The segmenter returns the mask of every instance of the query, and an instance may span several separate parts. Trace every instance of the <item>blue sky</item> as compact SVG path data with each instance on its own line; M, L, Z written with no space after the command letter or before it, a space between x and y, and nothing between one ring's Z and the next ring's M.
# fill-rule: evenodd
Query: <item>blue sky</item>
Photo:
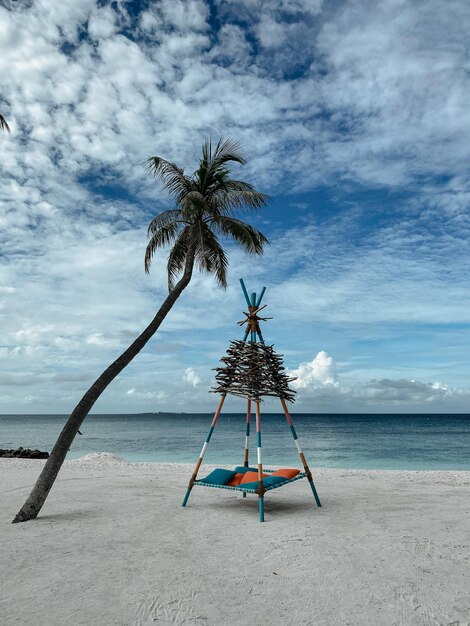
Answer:
M156 153L193 170L205 137L234 136L242 143L249 163L233 172L272 196L272 204L253 220L272 242L264 257L254 261L228 246L231 265L227 292L219 291L212 278L198 274L154 339L96 403L95 412L202 411L213 409L212 374L230 339L240 336L237 325L244 304L237 279L244 276L251 291L267 286L265 302L274 319L265 324L264 335L284 355L287 367L297 376L297 411L348 412L468 412L470 396L469 184L470 108L469 47L470 5L466 2L274 0L161 0L157 2L74 0L4 1L0 9L0 108L13 132L0 135L0 413L69 412L95 378L149 322L165 295L165 256L156 257L150 277L142 271L147 225L154 214L170 206L166 194L141 166L144 158ZM240 401L231 400L228 408L243 410Z

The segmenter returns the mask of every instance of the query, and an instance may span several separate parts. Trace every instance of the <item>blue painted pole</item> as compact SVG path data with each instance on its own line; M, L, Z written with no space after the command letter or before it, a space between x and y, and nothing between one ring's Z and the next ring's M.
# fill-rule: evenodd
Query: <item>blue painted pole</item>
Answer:
M251 306L251 304L243 279L239 279L246 301L248 306Z
M260 328L257 332L259 336L260 341L263 345L265 343Z
M313 479L309 479L309 483L317 505L319 507L323 506L322 505L314 484Z
M188 488L186 492L186 494L183 501L182 506L185 507L189 498L191 491L192 490Z
M256 422L257 444L257 449L258 487L257 491L259 496L259 512L260 522L264 522L264 493L265 491L263 483L262 460L261 449L262 451L261 442L261 426L260 403L258 399L256 402Z
M245 333L243 340L245 343L247 339L250 331L248 329Z
M260 305L263 297L266 290L266 287L263 287L258 299L256 303L256 304L257 309Z
M264 498L262 495L259 499L259 514L260 522L264 522Z

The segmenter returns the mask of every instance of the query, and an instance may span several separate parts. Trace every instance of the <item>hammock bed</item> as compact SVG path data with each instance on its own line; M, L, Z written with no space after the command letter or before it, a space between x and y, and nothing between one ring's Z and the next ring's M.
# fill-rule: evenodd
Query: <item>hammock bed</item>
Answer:
M212 391L221 395L220 400L208 433L189 483L182 505L186 506L193 487L198 486L216 488L242 492L244 498L247 493L258 495L260 523L264 521L264 493L304 478L307 478L317 506L322 506L306 459L301 447L286 401L293 403L295 398L295 391L288 386L293 379L286 374L281 355L276 354L272 346L266 346L258 323L272 318L259 317L258 313L267 306L260 306L265 291L264 287L258 299L255 292L249 298L243 280L239 279L248 307L248 312L244 312L246 317L239 325L247 324L243 341L231 341L225 357L220 358L224 366L216 368L216 379L217 385ZM197 480L197 476L205 453L220 415L227 394L244 397L247 401L244 465L236 468L232 471L221 468L215 470L205 478ZM261 424L261 414L260 405L263 396L271 396L279 399L303 466L303 472L299 470L265 470L262 465ZM249 446L252 404L255 404L257 468L249 468ZM230 484L235 475L246 474L251 473L247 480L241 479L240 484Z
M194 486L210 487L230 490L256 494L257 490L258 484L254 484L250 486L253 483L249 483L245 486L243 485L233 486L216 484L205 482L203 478L202 480L195 480ZM306 472L301 472L292 478L286 479L275 484L265 484L265 479L263 479L263 484L266 492L285 485L307 477ZM276 470L268 470L263 468L263 473L272 473Z

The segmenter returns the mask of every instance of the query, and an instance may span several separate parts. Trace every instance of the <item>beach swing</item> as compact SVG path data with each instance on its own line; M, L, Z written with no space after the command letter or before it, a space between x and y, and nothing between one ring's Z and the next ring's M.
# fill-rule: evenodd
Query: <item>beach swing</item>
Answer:
M216 367L216 377L217 386L211 391L220 394L220 400L208 433L187 488L182 506L185 507L194 486L218 488L242 492L245 498L247 493L258 495L260 523L264 521L264 494L268 491L307 477L317 505L322 506L306 459L300 445L286 402L294 402L296 392L289 388L289 382L295 379L287 377L281 356L275 353L272 346L266 346L258 323L272 318L261 317L257 314L267 306L260 306L266 289L264 286L258 298L255 292L249 296L244 283L240 278L241 285L249 311L244 313L247 318L237 323L241 326L246 325L243 341L231 341L225 356L221 358L224 367ZM198 480L197 476L206 450L221 412L227 394L247 398L246 428L244 465L236 467L232 470L217 468L206 477ZM303 467L303 471L295 469L267 470L263 468L261 454L261 419L260 404L263 395L278 397L296 445ZM249 467L249 445L252 402L255 406L255 417L257 444L257 468Z

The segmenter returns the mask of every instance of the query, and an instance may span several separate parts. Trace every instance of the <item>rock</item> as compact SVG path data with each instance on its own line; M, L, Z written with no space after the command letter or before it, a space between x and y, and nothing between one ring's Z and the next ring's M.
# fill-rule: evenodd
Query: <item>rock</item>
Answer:
M30 449L24 449L23 447L19 447L16 449L0 449L0 458L22 458L43 459L47 459L50 453L41 451L37 449L34 450Z
M45 452L42 452L38 450L33 450L35 451L31 451L30 458L39 459L44 459L49 457L49 453Z

